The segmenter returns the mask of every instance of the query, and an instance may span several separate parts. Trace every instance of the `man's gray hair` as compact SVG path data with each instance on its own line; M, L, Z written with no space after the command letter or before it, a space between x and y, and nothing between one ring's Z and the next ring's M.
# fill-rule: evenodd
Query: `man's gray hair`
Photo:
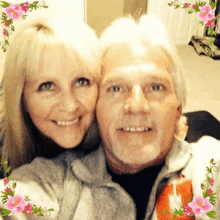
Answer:
M174 86L175 93L180 104L182 108L185 106L186 100L186 88L185 81L183 75L183 68L175 47L172 43L165 28L158 18L154 15L147 14L142 16L137 22L132 17L121 18L113 22L102 34L100 39L100 43L102 58L104 58L109 49L122 43L126 43L126 44L138 42L145 47L159 47L166 55L170 61L169 72L171 73Z

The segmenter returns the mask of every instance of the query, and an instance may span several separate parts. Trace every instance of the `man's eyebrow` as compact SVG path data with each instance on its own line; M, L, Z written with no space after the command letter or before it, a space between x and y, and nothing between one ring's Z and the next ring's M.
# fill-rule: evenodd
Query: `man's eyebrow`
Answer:
M113 82L118 82L125 81L125 78L124 77L116 76L111 76L109 77L102 82L101 84L106 85L104 84L109 84Z
M131 82L129 78L129 75L127 78L119 76L109 76L108 78L104 80L101 84L103 85L112 84L110 83L114 83L129 82L127 83ZM154 81L154 80L157 81L167 83L172 83L167 78L162 75L147 74L144 78L143 76L143 83L145 80Z

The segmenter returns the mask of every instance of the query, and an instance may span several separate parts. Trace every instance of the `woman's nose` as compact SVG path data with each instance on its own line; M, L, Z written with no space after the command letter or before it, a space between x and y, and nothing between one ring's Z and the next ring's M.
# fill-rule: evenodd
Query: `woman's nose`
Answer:
M141 113L148 113L150 109L148 101L146 98L140 85L134 85L131 92L129 97L126 101L126 103L124 107L124 111L127 113L132 113L136 114Z
M64 93L60 96L59 105L59 109L63 111L70 112L70 113L76 111L79 106L79 102L75 96L74 94L70 93Z

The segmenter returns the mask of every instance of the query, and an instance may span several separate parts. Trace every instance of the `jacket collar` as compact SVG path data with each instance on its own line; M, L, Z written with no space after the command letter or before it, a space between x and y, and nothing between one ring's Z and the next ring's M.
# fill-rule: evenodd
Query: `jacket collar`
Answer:
M96 150L81 158L77 158L72 162L71 167L75 175L81 180L89 184L95 184L102 185L106 182L107 182L111 179L107 171L106 166L106 161L104 151L101 145L97 150Z
M193 153L191 146L188 142L184 141L180 141L174 138L174 140L171 148L166 158L165 163L165 170L166 168L167 172L172 173L180 170L185 167L191 157Z
M79 158L75 158L71 164L71 168L75 175L81 180L89 184L104 185L110 182L111 178L107 171L106 166L106 161L104 151L101 145L98 149L83 157ZM165 165L161 172L160 176L164 176L170 173L172 173L182 169L184 167L185 167L192 155L192 150L190 145L186 142L181 142L175 139L165 161Z

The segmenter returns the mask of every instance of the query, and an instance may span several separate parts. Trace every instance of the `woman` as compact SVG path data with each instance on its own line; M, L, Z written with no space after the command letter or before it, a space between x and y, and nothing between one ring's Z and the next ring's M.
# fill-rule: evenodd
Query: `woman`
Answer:
M13 169L30 162L37 156L43 156L48 158L52 158L66 149L73 148L79 145L84 140L90 139L87 130L93 128L95 106L98 94L98 83L100 75L100 62L97 37L93 31L79 19L70 14L64 13L49 13L48 9L44 14L40 13L36 13L22 22L13 35L13 39L10 39L10 46L7 52L3 81L3 133L4 143L2 153L2 158L6 158Z

